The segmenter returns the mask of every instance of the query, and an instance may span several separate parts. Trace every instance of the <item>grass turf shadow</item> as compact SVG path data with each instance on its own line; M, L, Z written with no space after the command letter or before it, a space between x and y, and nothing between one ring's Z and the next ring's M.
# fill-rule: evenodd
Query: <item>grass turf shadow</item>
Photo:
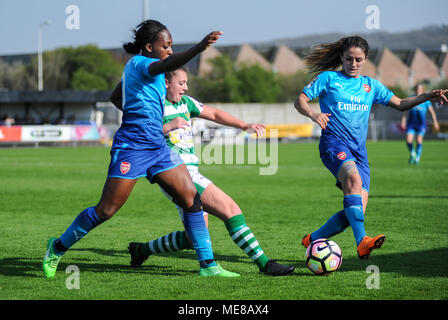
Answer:
M343 272L361 270L366 270L367 266L372 265L378 266L380 272L393 273L400 274L404 276L429 277L448 277L448 248L438 248L434 249L408 252L400 253L380 254L380 252L373 252L369 259L365 260L361 260L356 257L352 257L343 260L341 268L338 272Z
M377 265L380 272L395 273L405 276L430 277L448 277L447 269L448 263L448 248L439 248L434 249L400 253L381 254L375 251L368 260L361 260L356 257L345 258L338 272L363 271L370 265ZM149 258L141 268L135 269L130 267L128 263L96 263L89 259L78 259L67 261L61 260L58 270L65 271L67 266L75 265L82 271L92 272L144 273L155 275L174 276L197 273L197 270L185 270L174 262L172 266L165 266L151 263ZM0 275L8 277L42 277L41 257L9 257L0 259ZM71 249L71 251L88 251L102 255L120 258L127 257L127 250L122 250L87 248ZM226 255L215 253L216 261L253 264L249 258L241 256ZM312 274L305 271L303 261L280 260L277 262L293 265L298 268L293 275L298 276L307 276ZM175 253L159 255L170 258L196 260L195 251L190 250Z

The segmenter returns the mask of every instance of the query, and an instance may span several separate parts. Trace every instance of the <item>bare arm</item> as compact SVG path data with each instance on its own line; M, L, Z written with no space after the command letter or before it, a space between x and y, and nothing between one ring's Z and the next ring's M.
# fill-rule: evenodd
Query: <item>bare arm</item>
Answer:
M407 118L406 120L407 116L407 112L403 112L402 116L401 125L402 129L405 130L406 130Z
M326 129L327 123L331 120L328 118L332 115L331 114L325 113L317 113L312 110L308 103L311 100L303 93L301 93L294 103L294 107L296 108L298 112L316 122L322 129Z
M434 125L435 130L438 131L439 131L440 127L439 126L437 118L433 107L432 106L428 108L429 113L430 112Z
M417 96L405 98L406 99L401 99L396 96L394 96L390 99L389 104L394 109L401 111L406 111L428 100L435 102L444 103L448 103L448 100L445 95L448 93L448 89L438 89L431 92L423 93Z
M203 109L199 117L200 118L215 122L220 124L237 128L247 131L252 131L256 132L258 136L262 136L264 133L264 129L265 129L264 125L255 123L251 124L248 124L242 120L241 120L222 110L208 106L204 105Z
M157 61L150 64L149 68L149 72L151 75L155 75L173 71L184 65L198 54L206 49L217 41L223 32L215 31L208 34L197 44L189 49L179 53L173 54L167 58L163 60Z

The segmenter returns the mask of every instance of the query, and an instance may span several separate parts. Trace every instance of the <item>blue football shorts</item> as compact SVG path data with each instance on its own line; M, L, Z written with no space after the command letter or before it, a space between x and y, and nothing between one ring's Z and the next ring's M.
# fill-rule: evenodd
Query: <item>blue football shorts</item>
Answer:
M338 173L343 164L348 161L354 161L356 165L362 181L362 188L368 192L370 188L370 170L368 162L367 155L364 156L351 151L351 150L341 143L340 145L330 147L322 151L320 155L323 163L326 167L334 176L337 180L335 185L339 188L342 189L341 183L338 179Z
M182 164L183 162L179 155L165 144L159 148L139 150L133 150L117 148L113 148L110 153L111 155L111 159L108 171L108 177L130 179L137 179L145 176L151 183L154 183L153 179L155 175L162 172L173 168Z
M408 134L424 136L426 132L426 130L425 126L415 126L411 124L412 125L408 125L406 129L406 134Z

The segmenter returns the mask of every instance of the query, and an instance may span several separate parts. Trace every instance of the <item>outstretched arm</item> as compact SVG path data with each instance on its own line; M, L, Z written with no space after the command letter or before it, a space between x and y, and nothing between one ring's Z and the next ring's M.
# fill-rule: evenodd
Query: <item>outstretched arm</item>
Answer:
M316 122L322 129L326 129L327 124L330 120L330 118L331 114L325 113L317 113L312 110L308 103L310 100L306 94L302 93L301 93L294 103L294 107L296 108L298 112Z
M157 61L150 64L149 68L149 72L151 75L155 75L164 73L176 70L184 65L198 54L202 52L217 41L223 33L219 31L215 31L208 34L197 44L189 49L179 53L173 54L167 58L163 60Z
M428 100L433 102L437 102L442 104L444 103L448 103L448 98L444 95L448 93L448 89L438 89L431 92L423 93L417 96L410 97L403 99L398 98L397 96L393 96L389 101L389 105L393 108L400 111L406 111Z
M253 131L259 136L264 136L265 126L261 124L253 123L249 124L241 120L222 110L208 106L204 105L203 109L199 116L201 118L218 123L220 124L237 128L250 132Z

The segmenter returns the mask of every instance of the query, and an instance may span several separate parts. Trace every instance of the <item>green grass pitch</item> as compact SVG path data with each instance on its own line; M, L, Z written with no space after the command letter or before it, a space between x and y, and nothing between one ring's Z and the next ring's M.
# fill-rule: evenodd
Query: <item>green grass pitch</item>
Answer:
M0 300L64 299L229 300L281 300L336 299L340 300L415 299L448 299L448 146L447 142L425 141L421 165L407 165L408 154L404 141L367 143L371 168L371 189L365 224L369 235L385 233L388 238L382 249L376 250L368 260L358 260L351 228L332 238L343 250L343 260L341 269L327 277L314 276L304 265L304 250L299 244L301 237L317 228L342 207L342 195L334 185L335 180L322 164L318 156L317 143L279 144L279 168L275 175L261 176L258 165L203 165L201 171L237 201L246 217L247 222L268 256L281 262L297 266L294 274L287 277L270 277L262 275L250 260L230 239L223 223L212 216L209 221L215 256L223 267L241 274L242 278L232 279L202 278L197 276L198 266L194 251L153 256L139 269L129 269L128 242L151 240L182 227L176 210L155 185L150 185L144 178L138 182L127 203L113 218L90 233L63 256L55 279L45 279L40 268L47 239L51 236L59 236L85 207L96 204L100 196L109 161L109 149L100 147L0 149ZM79 289L67 289L71 274L65 272L71 264L79 269ZM378 268L379 283L373 281L366 269L372 264ZM377 283L379 288L369 289L366 284Z

